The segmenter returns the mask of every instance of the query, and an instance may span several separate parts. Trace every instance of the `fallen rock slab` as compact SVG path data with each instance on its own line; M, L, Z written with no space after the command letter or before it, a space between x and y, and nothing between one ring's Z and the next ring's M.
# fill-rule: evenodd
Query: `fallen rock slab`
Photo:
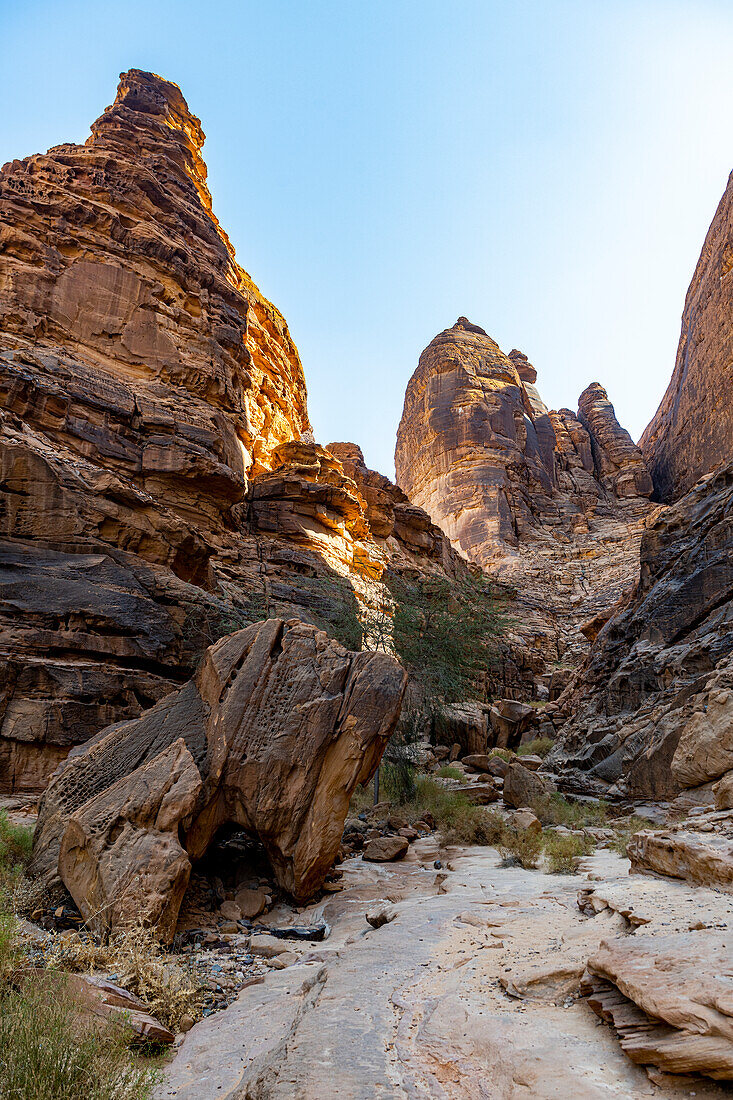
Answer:
M631 862L631 873L658 874L686 880L697 885L709 886L727 892L733 892L733 839L713 833L643 831L632 836L626 851Z
M636 935L605 941L590 959L582 983L582 990L596 1013L616 1028L622 1048L633 1062L653 1065L666 1072L679 1074L700 1073L718 1080L733 1080L733 934L704 930L663 936Z
M159 928L161 938L170 942L192 862L201 858L222 825L235 824L260 837L278 885L298 900L306 900L321 886L337 855L352 791L373 775L398 718L407 677L397 661L385 654L347 651L323 632L298 620L270 619L224 638L207 650L195 678L134 721L110 727L80 751L73 751L55 774L42 799L34 842L33 869L50 886L61 878L85 918L98 933L122 924L140 921Z
M368 842L363 851L363 859L370 862L389 862L398 860L403 858L407 852L409 847L408 841L403 837L399 836L377 837Z

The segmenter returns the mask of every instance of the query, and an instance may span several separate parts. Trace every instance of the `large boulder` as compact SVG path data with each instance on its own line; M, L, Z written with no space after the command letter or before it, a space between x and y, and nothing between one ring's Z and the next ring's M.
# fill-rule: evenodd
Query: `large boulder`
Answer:
M231 823L241 826L262 840L278 884L301 902L318 890L337 854L351 793L373 775L398 718L407 677L397 661L386 654L349 652L324 633L300 621L271 619L229 636L208 649L196 677L134 721L110 727L82 750L74 751L55 774L42 800L34 842L33 868L50 884L60 876L87 920L101 930L138 918L157 927L162 939L170 940L193 862L202 857L219 827Z
M530 807L540 800L547 796L555 790L554 784L550 781L531 771L516 761L510 765L504 778L503 797L506 803L516 808Z
M494 702L489 712L489 716L492 732L492 746L502 748L516 748L521 744L522 736L536 716L536 710L528 704L509 699L499 699Z
M462 751L471 755L485 753L488 740L488 725L485 706L478 702L468 701L463 703L444 706L440 714L441 734L447 744L458 744Z
M682 879L697 885L708 886L727 892L733 892L733 838L713 833L697 833L684 830L666 831L643 831L633 835L627 848L632 873L651 873Z

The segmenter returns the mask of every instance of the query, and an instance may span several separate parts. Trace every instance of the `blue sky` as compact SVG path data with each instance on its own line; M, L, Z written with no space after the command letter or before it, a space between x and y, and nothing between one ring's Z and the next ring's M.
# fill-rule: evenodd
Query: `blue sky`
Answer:
M733 161L733 3L708 0L586 0L582 3L454 0L288 0L192 3L187 0L102 4L85 0L0 0L0 162L88 136L88 126L114 97L119 72L130 67L150 69L179 84L207 134L205 149L216 213L236 246L239 261L284 314L301 354L308 383L310 412L319 441L356 440L371 465L392 475L394 440L405 388L423 347L462 313L484 327L506 351L517 346L535 363L541 393L551 407L576 407L580 391L595 379L605 384L621 421L637 439L661 399L673 367L684 294Z

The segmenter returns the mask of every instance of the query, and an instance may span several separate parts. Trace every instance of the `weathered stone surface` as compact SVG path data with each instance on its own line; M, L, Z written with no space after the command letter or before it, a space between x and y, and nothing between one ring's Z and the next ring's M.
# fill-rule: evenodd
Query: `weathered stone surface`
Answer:
M729 835L683 831L666 832L642 831L632 837L627 850L630 859L632 873L654 873L682 879L697 885L713 887L733 894L733 832L729 831Z
M599 633L582 674L561 699L563 709L571 716L551 757L606 783L619 785L638 797L666 798L720 776L732 766L727 748L733 647L733 467L705 478L673 506L658 510L649 520L641 545L641 576L636 591Z
M384 654L351 653L301 621L268 620L225 638L208 650L196 678L137 720L110 728L65 761L43 796L34 842L34 869L51 883L57 870L86 919L101 928L140 919L158 926L161 936L170 940L191 862L201 858L221 825L234 822L261 838L278 883L298 899L307 898L319 887L337 854L352 790L372 775L396 723L405 686L405 674L394 659Z
M733 433L733 290L730 277L733 234L733 173L709 229L685 301L680 338L674 370L669 386L655 415L643 434L640 444L653 478L657 499L669 502L687 492L699 478L730 462Z
M481 773L489 773L490 771L492 762L494 758L486 754L473 754L462 757L462 762L470 771Z
M534 385L536 372L519 351L506 356L484 330L461 317L453 327L439 334L425 350L407 388L395 455L397 481L414 503L424 508L463 554L516 591L513 622L507 641L505 663L515 666L509 694L525 695L547 687L554 667L565 658L571 664L588 649L579 625L607 609L633 585L638 571L637 547L652 485L640 452L618 423L604 390L595 383L583 393L580 419L568 410L548 411Z
M239 909L242 916L249 919L253 919L260 915L264 910L266 905L266 895L264 890L260 889L243 888L238 890L235 896L235 901Z
M464 703L448 705L442 708L440 720L441 724L441 734L447 742L460 746L458 751L469 754L484 754L488 745L488 724L485 704L468 701Z
M713 790L716 809L721 810L733 809L733 771L729 771L714 786Z
M520 744L523 735L535 716L535 709L528 704L506 699L499 699L494 702L489 711L489 716L492 732L491 743L492 747L516 749Z
M506 803L517 808L531 807L535 803L553 791L554 787L550 781L524 767L520 763L516 762L510 765L504 777L503 798Z
M733 1080L733 1003L730 996L733 979L733 938L730 933L703 930L686 934L622 937L604 942L590 959L582 988L595 1012L616 1026L622 1048L634 1062L653 1065L675 1074L700 1073L719 1080Z

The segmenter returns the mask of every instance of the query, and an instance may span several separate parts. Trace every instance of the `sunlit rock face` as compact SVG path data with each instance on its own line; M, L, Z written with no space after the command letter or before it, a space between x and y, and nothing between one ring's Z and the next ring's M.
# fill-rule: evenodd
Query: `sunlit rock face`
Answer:
M177 86L153 74L132 70L121 77L116 102L96 121L85 145L64 145L4 166L0 180L0 788L38 791L70 750L113 722L135 718L191 676L203 650L220 636L267 616L298 616L325 628L351 617L378 586L384 568L443 571L466 568L430 519L386 481L390 522L371 510L339 460L312 440L302 366L284 320L239 265L213 212L202 155L203 131Z
M255 461L266 465L268 450L308 429L305 384L299 358L284 320L235 261L233 249L214 216L201 153L204 137L199 120L190 112L178 87L152 74L134 70L122 75L114 104L94 123L85 145L64 145L4 166L0 184L3 265L0 281L0 320L9 348L15 335L20 356L31 342L30 367L46 349L82 353L86 363L127 384L139 404L136 414L166 435L165 413L152 413L172 396L193 415L201 415L219 450L242 477Z
M464 554L500 580L516 586L521 611L516 624L518 643L525 646L525 657L536 673L548 679L552 666L587 644L578 626L604 612L631 587L638 573L638 542L652 484L639 449L620 426L604 389L596 382L582 394L579 411L548 411L535 384L538 374L523 353L513 350L507 357L485 331L463 317L429 343L407 388L395 456L398 483L414 503L425 509Z
M667 502L680 498L700 477L730 462L733 437L733 173L708 232L686 297L675 367L669 386L655 415L643 434L640 444L653 478L656 499Z

